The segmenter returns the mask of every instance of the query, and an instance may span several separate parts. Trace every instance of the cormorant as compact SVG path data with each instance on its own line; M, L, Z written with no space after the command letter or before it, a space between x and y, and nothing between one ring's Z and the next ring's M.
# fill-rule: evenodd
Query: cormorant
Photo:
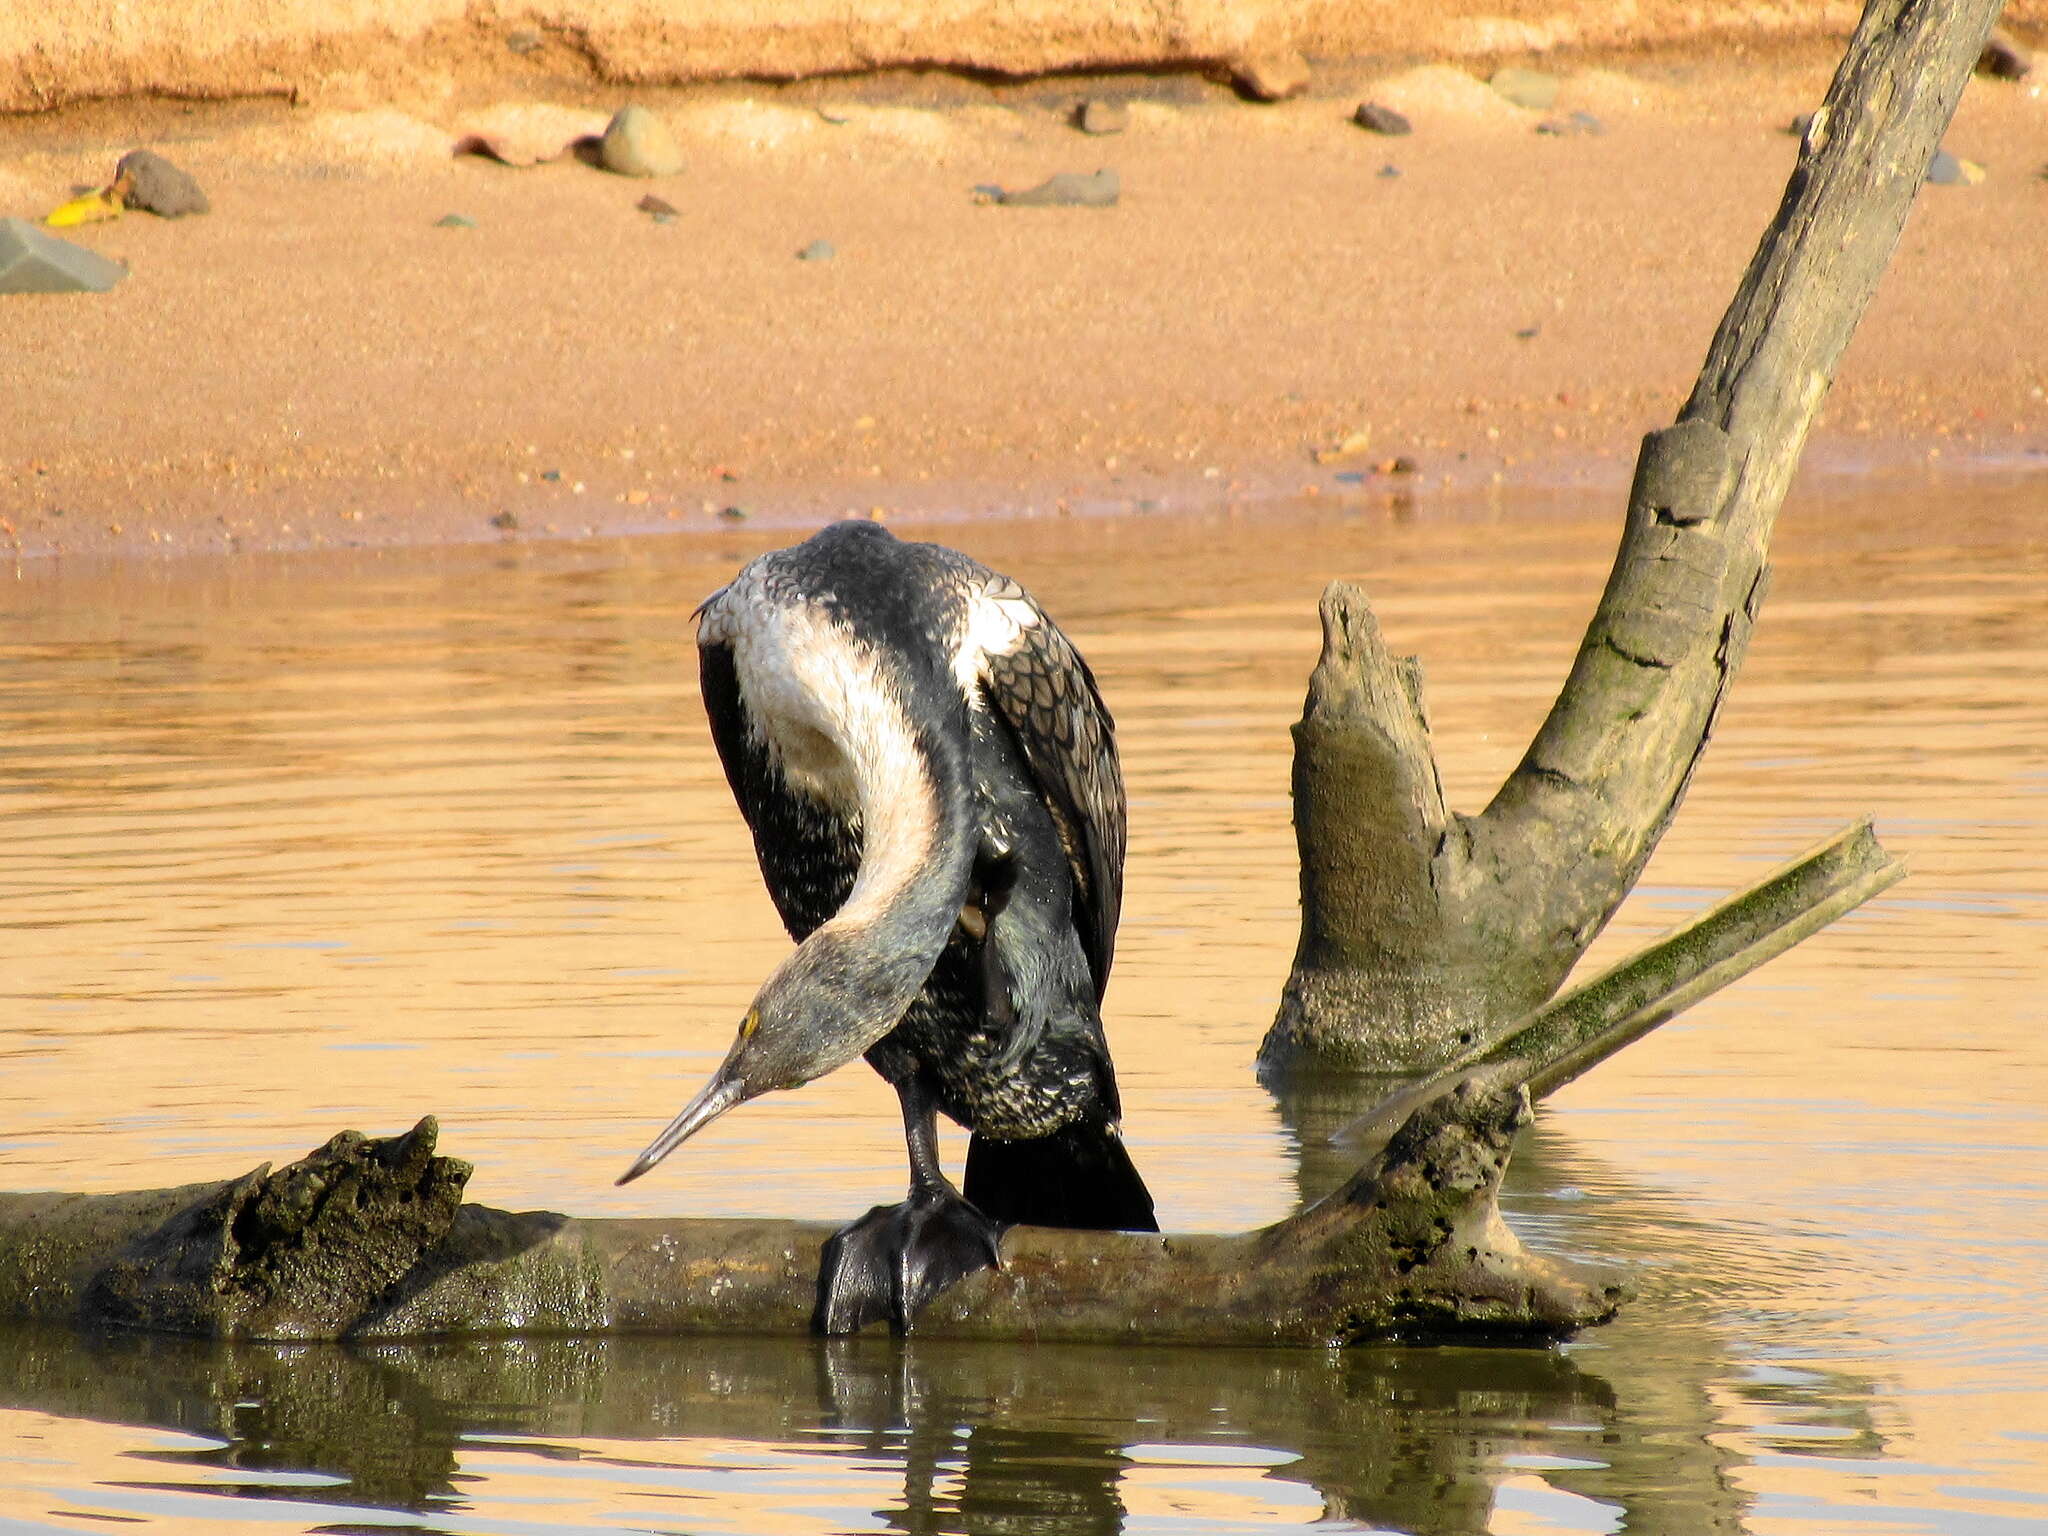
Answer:
M775 905L798 946L763 983L721 1068L619 1181L638 1177L721 1113L771 1090L795 1088L863 1055L900 1096L912 1175L908 1198L845 1227L825 1248L814 1326L848 1333L881 1316L904 1332L918 1306L962 1275L999 1264L1002 1228L1017 1223L1114 1230L1157 1230L1151 1198L1118 1137L1119 1098L1099 1013L1120 912L1126 807L1111 719L1087 664L1021 585L946 547L900 541L877 524L849 520L752 562L698 610L701 685L714 739ZM935 1140L939 1109L972 1131L962 1195L943 1174Z

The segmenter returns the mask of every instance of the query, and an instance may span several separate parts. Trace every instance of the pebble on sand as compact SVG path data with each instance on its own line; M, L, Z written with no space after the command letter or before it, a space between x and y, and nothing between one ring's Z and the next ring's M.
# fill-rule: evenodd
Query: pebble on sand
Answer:
M811 242L797 252L797 259L806 262L824 262L832 260L836 255L836 247L829 241L820 239Z
M1354 112L1351 120L1359 127L1375 133L1392 136L1409 135L1412 131L1412 124L1406 116L1395 110L1375 102L1361 102Z
M1497 94L1517 106L1532 110L1547 111L1555 104L1559 88L1558 78L1545 72L1510 66L1496 71L1488 83Z
M44 232L23 219L9 218L0 221L0 293L106 292L127 275L127 268L90 250Z
M1294 97L1306 90L1310 80L1310 68L1305 58L1295 50L1283 48L1242 55L1229 64L1232 77L1243 94L1257 101L1274 102Z
M665 216L672 218L679 213L678 208L666 200L650 193L639 199L635 206L637 210L659 218Z
M126 206L131 209L141 209L169 219L210 212L210 200L192 176L166 158L148 149L137 149L123 156L117 164L113 186L119 191Z
M513 531L518 529L520 525L519 520L515 512L507 509L499 512L489 520L491 526L503 531Z
M1121 133L1127 129L1129 117L1128 109L1125 103L1091 99L1082 103L1075 117L1075 124L1082 132L1093 135L1107 135Z
M1983 182L1987 174L1983 165L1954 155L1945 149L1938 149L1932 158L1925 176L1926 183L1940 186L1975 185Z
M476 221L462 214L451 212L436 220L434 227L452 229L474 229L478 227Z
M600 149L600 161L605 168L617 174L642 178L670 176L680 172L683 165L681 152L667 125L653 113L637 105L627 105L614 115L603 134Z
M1535 131L1539 134L1549 136L1600 136L1606 132L1605 126L1599 118L1590 112L1578 110L1562 118L1547 119L1538 124Z
M997 191L994 201L1006 206L1077 206L1102 208L1115 206L1120 198L1120 180L1115 170L1104 168L1091 175L1072 172L1062 172L1033 187L1017 191Z
M1995 78L2014 81L2025 78L2032 70L2031 54L2003 27L1993 31L1980 55L1976 68L1979 73Z

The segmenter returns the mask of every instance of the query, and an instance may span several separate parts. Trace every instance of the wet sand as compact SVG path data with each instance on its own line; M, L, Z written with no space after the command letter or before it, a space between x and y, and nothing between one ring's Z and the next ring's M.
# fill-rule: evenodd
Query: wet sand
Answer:
M1570 64L1553 112L1521 111L1450 67L1325 73L1308 99L1257 107L1190 79L987 88L937 80L644 93L674 126L688 162L681 176L641 183L568 160L519 169L448 152L465 129L497 129L539 148L600 127L616 97L293 108L263 104L78 109L0 124L0 213L37 216L147 142L198 175L216 211L174 223L136 214L71 233L133 269L110 295L6 299L0 370L0 536L24 557L561 536L713 525L727 506L769 525L831 516L1076 510L1304 493L1428 496L1492 481L1622 480L1640 435L1675 412L1797 153L1783 123L1820 99L1833 57L1815 49L1756 59L1696 52ZM1990 170L1981 186L1928 188L1843 369L1810 453L1836 465L2048 455L2048 290L2034 273L2047 201L2048 98L2039 84L1975 81L1947 145ZM1119 171L1124 197L1112 210L991 208L971 191L1102 166ZM1138 95L1124 134L1088 138L1067 122L1081 94ZM1409 113L1413 136L1376 137L1347 120L1368 95ZM1589 111L1605 132L1546 136L1539 121ZM651 191L680 210L664 225L634 208ZM1316 452L1363 433L1361 453L1320 464ZM818 238L837 247L829 263L795 259Z

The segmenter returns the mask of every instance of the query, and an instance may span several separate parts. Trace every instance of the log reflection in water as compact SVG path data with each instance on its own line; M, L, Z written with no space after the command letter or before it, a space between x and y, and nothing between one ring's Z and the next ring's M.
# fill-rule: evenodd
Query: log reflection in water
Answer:
M290 1474L321 1473L346 1481L317 1492L331 1506L417 1513L493 1506L492 1477L474 1469L482 1450L569 1461L601 1457L613 1469L657 1465L665 1443L695 1458L708 1448L753 1444L770 1454L839 1457L902 1479L900 1497L875 1515L908 1532L995 1532L1028 1512L1034 1529L1117 1531L1184 1458L1253 1486L1269 1479L1304 1490L1326 1517L1427 1534L1484 1530L1503 1481L1516 1467L1546 1466L1560 1489L1624 1509L1631 1529L1732 1527L1735 1499L1711 1466L1709 1381L1729 1368L1711 1348L1666 1353L1680 1373L1657 1385L1651 1432L1609 1381L1553 1350L1360 1349L1337 1353L1004 1347L863 1340L588 1338L371 1346L218 1345L189 1340L18 1329L0 1331L0 1403L59 1415L143 1423L221 1440L220 1447L140 1452L157 1469L125 1486L254 1498L307 1495ZM590 1472L590 1498L622 1493ZM1675 1408L1693 1430L1670 1435Z

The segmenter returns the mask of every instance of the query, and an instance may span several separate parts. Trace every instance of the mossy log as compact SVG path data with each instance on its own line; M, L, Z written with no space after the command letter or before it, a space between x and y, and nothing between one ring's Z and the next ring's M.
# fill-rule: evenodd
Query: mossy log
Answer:
M1260 1060L1269 1082L1304 1072L1419 1073L1491 1045L1555 991L1633 885L1681 802L1740 663L1768 583L1772 526L1837 363L1888 262L1924 173L2000 9L1999 0L1870 0L1820 109L1813 115L1783 199L1714 338L1694 389L1675 424L1645 437L1614 567L1565 685L1524 757L1480 816L1452 812L1442 791L1415 661L1389 652L1358 589L1334 583L1323 600L1324 646L1295 735L1294 800L1302 867L1303 923L1296 959Z
M510 1213L459 1202L469 1166L437 1154L431 1118L403 1136L377 1141L347 1131L299 1163L221 1183L137 1194L0 1194L0 1317L252 1339L410 1338L508 1333L791 1333L807 1329L826 1224L776 1220L578 1220L546 1212ZM1528 1340L1560 1337L1609 1317L1623 1299L1619 1285L1527 1252L1500 1219L1495 1197L1514 1133L1528 1113L1525 1093L1476 1089L1440 1098L1410 1118L1341 1191L1280 1223L1241 1235L1116 1234L1013 1227L1002 1242L1003 1268L965 1279L918 1315L919 1337L1321 1347L1384 1339Z

